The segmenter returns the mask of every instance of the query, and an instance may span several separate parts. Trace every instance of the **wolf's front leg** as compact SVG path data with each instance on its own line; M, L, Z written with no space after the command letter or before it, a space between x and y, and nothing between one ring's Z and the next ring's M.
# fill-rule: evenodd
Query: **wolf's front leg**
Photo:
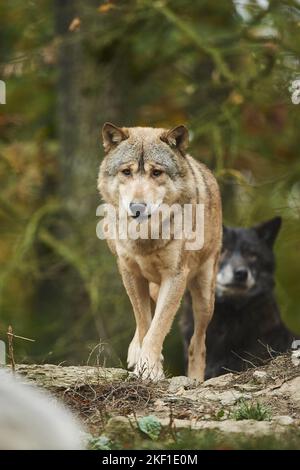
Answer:
M135 373L140 376L154 380L158 380L164 378L161 356L163 344L165 338L171 327L175 315L178 309L186 286L187 270L183 270L175 275L169 276L163 279L160 287L154 316L150 327L143 341L140 356L135 369Z
M148 330L151 323L151 309L149 289L149 284L147 280L141 276L138 276L129 271L126 267L119 263L119 266L123 282L132 305L136 322L136 330L133 338L129 346L127 360L128 368L133 368L139 359L142 342Z

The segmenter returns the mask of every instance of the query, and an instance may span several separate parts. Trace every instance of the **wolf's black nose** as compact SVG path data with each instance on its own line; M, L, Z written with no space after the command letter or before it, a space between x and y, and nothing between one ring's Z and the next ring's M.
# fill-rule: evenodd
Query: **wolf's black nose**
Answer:
M145 214L147 208L147 204L143 203L139 203L131 202L129 206L132 213L134 217L138 217Z
M234 269L234 280L238 282L244 282L246 281L248 276L248 272L247 268L241 267Z

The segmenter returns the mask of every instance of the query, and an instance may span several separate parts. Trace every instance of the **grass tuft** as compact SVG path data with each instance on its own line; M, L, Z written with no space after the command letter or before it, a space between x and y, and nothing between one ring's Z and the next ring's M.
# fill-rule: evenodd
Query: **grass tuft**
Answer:
M239 406L233 413L233 418L238 421L252 419L258 421L263 421L270 420L271 414L269 410L258 402L254 403L248 403L244 400L242 400L239 405Z

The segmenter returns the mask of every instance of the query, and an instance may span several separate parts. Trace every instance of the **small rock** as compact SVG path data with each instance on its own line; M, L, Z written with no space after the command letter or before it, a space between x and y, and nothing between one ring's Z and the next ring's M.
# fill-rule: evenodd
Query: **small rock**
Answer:
M162 399L157 399L156 401L155 399L154 405L156 413L162 412L166 412L166 410L169 410L169 405Z
M128 442L133 439L135 434L133 427L133 423L131 423L127 417L119 416L114 417L110 418L105 427L105 434L109 439L110 441L115 442L119 442L121 443Z
M282 416L278 416L274 417L272 421L280 425L284 425L284 426L293 424L294 421L293 418L287 415L280 415Z
M265 435L270 433L271 423L264 421L247 420L239 421L228 419L220 422L216 422L215 428L227 434L230 433L236 433L240 434L241 433L249 435ZM211 427L213 423L207 423Z
M183 390L191 388L195 388L199 382L197 380L189 378L185 376L178 376L170 379L170 381L168 391L171 393L176 393L181 390L183 389Z
M238 391L232 390L228 390L230 391L227 391L220 393L219 397L222 404L223 405L231 405L235 404L238 400L242 399L246 399L245 400L252 398L250 397L252 396L246 393L239 393Z
M165 398L165 402L170 403L179 403L183 400L180 397L176 396L169 396Z
M274 433L273 423L269 421L259 421L251 420L237 421L228 419L220 421L211 421L211 416L206 414L207 420L190 420L174 419L174 426L178 430L186 428L194 430L204 430L215 429L227 434L235 433L239 434L250 435L266 435ZM169 418L163 418L159 420L163 426L169 426Z
M214 377L205 381L203 384L203 387L208 387L221 388L226 386L230 384L234 375L231 373L229 373L218 377Z
M292 353L291 360L292 364L296 367L300 365L300 349L296 349L298 350L292 351Z
M294 340L292 343L291 348L293 352L298 350L299 352L300 350L300 340Z
M244 399L250 399L251 395L246 393L246 394L233 389L231 389L226 391L220 392L209 392L207 391L203 396L203 398L212 401L220 402L224 406L228 405L232 405L236 403L239 399L243 398Z
M212 392L208 392L204 394L203 397L204 400L215 401L219 401L219 395L216 393Z
M255 391L256 391L258 387L257 385L249 384L236 384L235 383L234 388L237 389L250 392Z
M292 379L284 383L279 389L274 391L274 394L279 395L288 395L290 399L294 402L294 406L295 404L298 408L300 405L300 376Z
M267 379L267 373L265 371L257 370L253 372L253 377L257 382L261 383L265 383Z

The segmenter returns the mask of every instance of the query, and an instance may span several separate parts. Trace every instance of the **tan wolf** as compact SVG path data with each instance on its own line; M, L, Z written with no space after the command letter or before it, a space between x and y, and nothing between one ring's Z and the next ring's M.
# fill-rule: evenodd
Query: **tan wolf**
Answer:
M115 208L118 215L123 207L128 220L138 219L138 224L148 224L162 205L182 208L186 203L194 207L201 204L204 209L203 244L199 250L187 250L187 237L175 237L174 222L174 212L171 216L171 230L169 238L141 238L133 239L121 237L117 233L107 241L111 250L117 257L120 274L132 305L136 322L136 330L129 347L127 360L129 369L135 367L135 373L144 378L159 379L163 378L162 355L163 342L170 329L186 287L189 289L192 297L195 327L189 348L188 376L203 381L204 377L206 349L205 344L206 330L213 313L216 274L221 243L222 222L221 205L218 185L213 175L205 165L198 162L186 153L189 138L187 127L180 125L171 130L144 127L120 128L110 123L105 123L102 130L103 142L106 155L100 167L98 182L98 188L104 200ZM164 223L163 215L159 220L161 228ZM193 225L196 218L193 214Z

